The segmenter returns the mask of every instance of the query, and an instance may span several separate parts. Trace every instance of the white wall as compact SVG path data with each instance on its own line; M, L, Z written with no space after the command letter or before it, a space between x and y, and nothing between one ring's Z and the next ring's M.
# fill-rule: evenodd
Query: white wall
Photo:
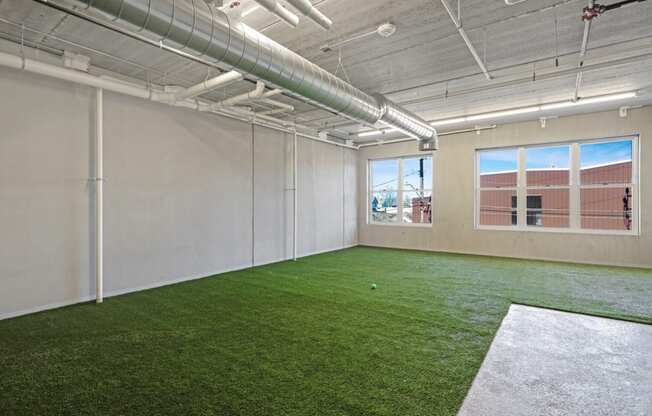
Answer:
M652 145L652 107L632 110L627 118L620 118L617 111L573 116L548 121L546 129L542 129L537 121L504 125L480 134L472 133L440 137L440 150L434 153L433 227L388 226L367 224L366 178L368 159L418 154L415 142L366 147L359 151L359 243L365 245L380 246L513 257L557 260L586 263L652 267ZM474 201L475 149L482 148L534 144L567 140L596 138L635 134L640 133L640 158L641 234L637 236L609 235L481 230L474 229Z
M275 261L291 258L293 209L292 180L292 135L213 115L194 112L105 92L104 112L105 228L105 290L108 295ZM65 82L0 68L0 96L13 98L0 101L0 120L3 130L0 141L0 318L94 298L94 190L88 179L94 175L94 90ZM356 243L355 192L357 180L356 151L299 138L298 255L342 248Z

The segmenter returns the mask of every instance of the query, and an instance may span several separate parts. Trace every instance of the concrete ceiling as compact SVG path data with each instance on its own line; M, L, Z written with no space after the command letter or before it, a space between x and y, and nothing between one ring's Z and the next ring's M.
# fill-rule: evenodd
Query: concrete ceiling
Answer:
M317 0L312 3L335 22L328 32L303 16L297 28L291 28L263 9L259 9L244 17L246 23L326 69L350 80L352 84L370 93L381 92L427 119L433 120L569 99L573 96L583 28L581 13L586 0L530 0L508 7L503 0L460 0L462 23L493 77L489 82L480 71L447 13L439 0L384 1ZM60 40L1 21L0 30L3 37L33 45L55 54L66 48L89 56L96 67L159 84L192 85L219 71L60 13L29 0L0 0L0 18L55 36ZM652 100L652 2L642 2L608 12L593 21L580 96L589 96L633 90L641 91L642 95L629 104L650 104ZM290 98L280 97L281 101L293 104L297 111L287 117L319 129L329 129L344 138L349 133L367 129L341 117ZM347 40L358 34L370 32L386 21L396 25L397 33L386 39L374 33L329 52L320 51L320 46ZM218 99L250 89L251 85L241 81L207 98ZM558 115L575 111L588 111L588 107L575 110L567 109ZM340 54L346 76L338 65ZM455 9L457 2L448 0ZM616 0L603 0L608 5Z

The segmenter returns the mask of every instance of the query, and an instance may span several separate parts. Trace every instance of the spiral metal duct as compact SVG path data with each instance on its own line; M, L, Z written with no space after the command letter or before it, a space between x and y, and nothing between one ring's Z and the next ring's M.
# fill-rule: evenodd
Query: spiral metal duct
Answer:
M72 3L78 7L102 13L115 22L131 25L135 31L145 30L159 37L162 42L171 42L181 49L222 63L246 75L250 75L282 88L298 96L356 120L373 125L380 121L423 141L436 140L436 131L419 117L382 98L380 102L377 98L365 93L242 23L230 21L228 15L207 5L204 0L63 0L64 3Z

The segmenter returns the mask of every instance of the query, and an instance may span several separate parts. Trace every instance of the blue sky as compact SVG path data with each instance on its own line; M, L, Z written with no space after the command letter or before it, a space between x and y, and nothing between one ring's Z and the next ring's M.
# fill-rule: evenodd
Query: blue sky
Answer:
M391 189L396 190L398 187L398 160L383 160L373 161L372 165L373 173L373 191L381 191L385 189Z
M373 191L394 190L398 189L398 160L381 160L373 161L372 165L373 173ZM419 188L420 182L418 173L419 167L419 157L412 159L403 159L404 171L405 189L410 189ZM424 167L425 189L431 188L432 168L432 158L427 158L424 162Z
M632 160L632 143L629 139L611 142L601 143L589 143L580 145L580 158L582 167L592 166L624 160ZM536 169L553 167L560 168L568 168L570 163L570 148L567 144L560 146L530 148L526 149L526 159L527 169ZM517 170L517 149L497 149L480 152L480 173Z
M480 173L486 173L491 172L517 170L517 149L499 149L497 150L488 150L480 152Z
M632 142L628 140L612 142L603 143L585 144L580 145L580 159L582 168L606 163L632 159Z
M526 169L534 169L549 168L553 167L558 168L564 168L568 169L570 165L570 146L566 145L565 146L549 147L538 147L526 149Z

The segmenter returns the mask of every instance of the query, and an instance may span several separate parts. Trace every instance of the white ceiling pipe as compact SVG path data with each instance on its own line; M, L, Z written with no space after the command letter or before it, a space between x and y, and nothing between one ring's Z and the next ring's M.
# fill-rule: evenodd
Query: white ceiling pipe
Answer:
M460 35L463 39L466 45L476 62L487 79L491 81L492 77L490 74L483 61L476 50L467 34L462 26L461 20L453 12L451 7L446 0L441 0L441 2L444 7L455 25ZM458 9L458 13L460 12Z
M264 8L270 12L276 15L283 21L292 27L296 27L299 22L299 17L281 5L278 1L274 0L254 0Z
M276 95L282 94L283 91L279 89L276 89L265 92L261 97L262 98L270 98Z
M289 111L287 110L282 108L278 108L278 109L269 110L261 111L254 113L257 115L274 115L279 114L286 113Z
M582 79L583 74L581 69L582 69L588 45L591 26L592 19L585 19L584 22L585 23L584 28L582 42L579 55L580 61L578 65L579 70L576 77L576 83L573 101L577 101L579 98L579 91L581 87ZM594 2L593 0L588 0L588 7L589 9L593 8Z
M296 8L300 12L314 21L325 29L330 29L332 25L332 20L326 16L313 6L310 0L285 0L289 3Z
M236 71L229 71L210 79L206 80L175 94L175 99L181 101L189 98L193 98L207 93L235 82L243 79L242 74Z
M258 81L255 88L251 91L232 97L214 104L215 109L216 108L228 106L233 106L237 104L242 102L251 100L261 98L263 94L265 89L265 85L262 81Z
M104 77L99 77L82 72L60 67L53 65L6 53L0 52L0 65L21 70L25 70L29 72L61 79L81 84L97 88L102 88L116 92L145 99L150 99L150 92L146 89L134 87L121 82L116 82Z
M255 101L262 103L270 105L290 112L294 111L294 106L277 101L267 98L260 98L262 99Z
M175 102L173 94L148 88L106 76L98 76L14 55L0 52L0 66L8 67L83 85L134 97L205 112L209 112L246 122L250 122L270 128L286 132L297 128L308 129L308 127L291 121L277 119L268 115L257 115L252 112L232 107L227 107L218 109L214 108L214 103L207 101L201 101L197 99L189 99ZM309 139L358 150L356 146L349 146L334 142L322 140L318 137L303 133L298 134Z

